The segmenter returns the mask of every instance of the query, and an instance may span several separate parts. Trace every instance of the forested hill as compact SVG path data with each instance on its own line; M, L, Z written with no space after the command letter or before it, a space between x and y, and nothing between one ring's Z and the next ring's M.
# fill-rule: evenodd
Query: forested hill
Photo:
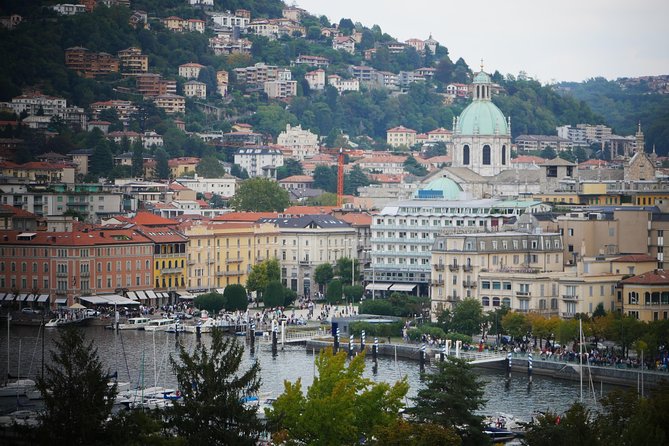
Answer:
M625 135L633 134L636 130L637 124L641 122L646 141L647 148L651 149L653 145L664 155L669 149L669 94L657 94L650 92L641 82L635 87L628 87L624 86L623 80L609 81L603 78L596 78L580 83L561 83L557 87L565 95L571 96L586 103L596 113L602 116L607 124L611 126L616 134Z
M441 42L434 53L420 53L410 46L398 53L388 51L387 44L396 40L375 25L370 28L354 22L355 11L351 11L352 19L344 18L333 24L327 17L303 16L300 23L307 35L287 35L275 40L253 35L245 35L252 43L250 54L215 55L209 47L209 38L215 36L209 27L205 32L173 32L165 28L159 19L174 15L184 18L207 19L204 9L189 7L187 0L133 0L132 10L122 7L98 7L91 12L72 16L60 16L43 6L57 3L53 1L34 1L6 0L0 4L0 16L19 12L25 20L13 30L0 29L0 101L7 101L29 88L67 98L69 103L86 108L93 102L111 99L126 99L146 103L139 96L126 93L134 88L134 80L113 74L92 79L80 77L64 66L65 49L81 45L92 51L113 54L132 46L138 47L149 56L149 71L161 74L165 79L176 79L180 95L185 79L178 77L178 65L194 61L205 66L198 78L208 86L206 102L225 110L225 115L218 121L204 115L195 101L187 99L184 119L188 131L227 130L234 121L250 122L259 131L275 137L288 123L299 124L329 138L331 144L343 130L363 147L384 147L386 129L400 125L424 132L440 127L451 128L452 120L468 103L468 99L446 104L443 99L448 84L470 82L472 71L463 59L451 61L446 42ZM582 101L525 77L503 76L496 71L492 78L504 88L494 99L505 114L511 116L513 134L555 134L555 126L582 123L609 123L606 108L597 106L586 98ZM331 86L322 91L311 91L304 79L307 68L303 65L292 66L291 61L303 54L326 57L330 62L327 73L350 78L349 66L367 64L378 70L395 73L429 67L436 69L432 81L410 83L403 95L380 88L361 88L360 92L337 93ZM234 76L234 68L250 66L258 62L290 68L293 79L298 81L298 95L289 101L270 100L261 92L247 90ZM277 0L215 0L216 10L247 9L253 18L281 16L284 3ZM334 26L345 35L360 33L361 40L353 54L332 48L332 39L322 35L321 28ZM147 121L156 130L164 130L171 117L145 103L142 121L131 121L131 129L143 127ZM216 95L216 73L219 69L231 72L228 98ZM128 19L136 8L148 12L151 29L131 28ZM376 47L376 53L368 60L363 59L363 51ZM627 126L633 126L639 118L633 116ZM167 147L178 147L165 141Z

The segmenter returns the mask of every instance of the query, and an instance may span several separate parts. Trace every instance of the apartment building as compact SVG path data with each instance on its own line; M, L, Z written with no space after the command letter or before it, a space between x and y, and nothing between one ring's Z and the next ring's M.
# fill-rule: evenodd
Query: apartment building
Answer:
M161 108L168 114L185 113L185 97L174 94L163 94L155 97L154 101L157 107Z
M198 79L200 72L206 66L193 62L180 65L179 64L178 71L179 76L183 77L187 79Z
M261 177L276 178L276 169L284 164L283 158L283 154L280 150L269 148L255 147L253 148L242 148L235 152L234 159L234 163L246 170L250 177Z
M110 228L64 232L32 232L4 231L0 241L0 254L4 260L0 265L0 291L11 294L4 299L17 302L20 307L25 302L69 306L94 294L106 294L117 293L119 289L136 290L151 288L153 252L153 242L134 229Z
M308 84L311 90L323 90L325 87L326 78L325 77L325 71L322 69L318 69L313 71L305 73L304 77Z
M346 258L353 259L357 258L357 231L346 222L329 215L305 215L301 217L285 218L262 218L258 223L268 223L274 225L278 231L278 259L281 265L281 280L284 285L295 291L298 295L311 296L318 288L313 278L315 269L318 265L325 263L335 264L338 258ZM342 278L343 282L347 283L350 278Z
M443 230L462 231L495 231L503 226L510 218L521 214L525 209L504 206L502 201L490 199L482 200L461 200L463 201L416 199L391 203L378 214L373 216L371 227L372 269L365 271L367 289L375 292L398 291L415 292L421 295L428 295L431 273L431 251L436 238Z
M195 173L193 177L186 177L176 178L178 183L198 193L213 193L225 198L231 198L235 193L237 184L239 180L235 177L227 174L221 178L204 178Z
M624 314L646 322L669 319L669 274L663 270L656 269L633 277L622 280L619 285L617 291L617 309Z
M569 151L573 148L573 144L571 140L557 136L547 135L520 135L515 138L515 143L519 152L540 151L548 147L553 148L556 152Z
M242 15L238 15L237 12L233 13L229 11L223 12L215 12L207 13L216 26L229 30L236 28L242 29L246 29L250 22L250 18L246 16Z
M131 47L124 50L119 51L117 55L120 62L120 70L123 75L130 76L148 72L149 61L148 56L143 54L140 48L135 47Z
M152 97L169 94L176 94L177 90L176 85L176 81L163 79L160 74L150 73L143 73L135 76L137 92L147 97Z
M184 95L187 97L197 97L195 98L205 99L207 95L207 87L205 83L197 81L192 80L184 83Z
M112 100L108 101L93 102L90 107L94 120L98 120L102 111L109 109L113 109L116 111L118 118L122 121L127 121L130 117L130 116L138 111L138 107L130 101L120 100Z
M410 147L416 143L416 137L417 133L415 130L407 128L403 126L399 126L387 130L387 144L393 147Z
M302 130L301 125L294 126L294 127L287 123L286 130L281 132L277 138L277 144L291 150L291 157L301 161L308 157L318 154L319 150L318 137L319 136L306 129Z
M268 97L273 99L280 98L285 98L292 97L297 95L297 82L292 80L275 80L273 81L268 81L263 84L263 89L265 93Z
M94 52L82 47L72 47L65 50L65 63L68 68L76 72L81 76L88 78L94 78L98 76L118 72L119 70L119 60L110 54L102 52L98 53Z
M345 79L335 74L327 75L327 80L328 84L334 87L338 92L340 94L347 91L359 91L360 87L360 81L357 79Z
M319 56L303 55L299 55L292 63L295 65L305 65L326 69L329 65L329 59Z

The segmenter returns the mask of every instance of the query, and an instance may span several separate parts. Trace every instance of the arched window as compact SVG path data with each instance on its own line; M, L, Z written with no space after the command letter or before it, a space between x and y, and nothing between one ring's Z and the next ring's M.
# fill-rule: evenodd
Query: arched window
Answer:
M481 86L477 85L476 90L476 96L478 100L481 97L480 92L480 87Z
M502 300L502 305L508 308L512 307L511 306L511 299L507 297L504 297Z
M463 148L463 165L469 165L470 163L470 149L468 145L465 145Z
M500 305L500 301L499 297L493 297L492 302L492 306L495 307L499 307Z
M483 149L482 158L482 164L485 165L490 165L491 163L491 149L489 145L484 145Z
M504 145L502 146L501 159L502 157L501 161L502 165L506 165L506 146Z
M489 297L485 296L483 296L482 299L482 306L487 307L491 304L490 303Z

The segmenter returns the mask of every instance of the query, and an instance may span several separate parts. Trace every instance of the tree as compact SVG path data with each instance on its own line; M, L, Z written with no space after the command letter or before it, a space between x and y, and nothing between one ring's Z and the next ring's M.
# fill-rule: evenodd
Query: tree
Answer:
M333 279L328 283L327 287L326 298L329 303L336 303L341 301L342 297L342 284L341 280L337 279Z
M453 310L450 327L453 331L471 336L480 333L482 324L484 319L481 303L475 299L465 299L455 305Z
M268 212L275 211L283 211L290 203L288 191L280 187L278 183L271 179L258 177L244 181L239 187L230 202L230 206L238 211Z
M541 151L540 156L543 158L549 160L555 159L557 156L557 154L554 148L550 146L547 146Z
M159 179L170 179L170 171L168 161L168 156L166 151L162 149L158 149L155 153L156 168L155 169L155 177Z
M518 339L528 334L531 328L531 324L525 315L521 313L515 312L510 312L502 318L501 323L505 331L514 339Z
M448 446L459 446L463 443L454 429L443 427L433 423L425 423L411 422L401 419L392 424L378 429L374 439L371 444L381 446L431 446L435 445Z
M109 142L105 140L101 140L94 148L91 156L89 172L93 175L105 175L111 171L113 167L112 151Z
M201 159L200 163L196 166L196 171L198 175L204 178L222 178L226 173L224 168L219 161L215 156L208 156Z
M321 189L327 192L333 193L337 193L337 170L336 166L331 166L319 165L315 168L313 176L314 180L313 187L317 189Z
M359 444L362 439L371 439L379 429L387 428L397 422L403 399L409 389L405 378L391 385L385 382L376 383L362 376L365 368L364 354L355 356L347 366L346 352L333 353L331 347L322 351L315 361L318 372L305 395L302 391L301 378L294 383L286 382L284 391L277 399L267 415L275 444L343 445Z
M423 165L419 164L417 160L413 156L409 156L405 161L403 165L405 170L409 173L416 176L424 176L428 174L427 169Z
M301 164L299 160L289 158L284 160L284 165L277 168L277 181L291 176L298 175L303 175L304 172Z
M239 165L235 164L233 164L231 168L231 175L241 179L248 179L249 177L248 173L246 169L242 169Z
M135 178L142 178L144 175L144 149L141 141L138 139L133 143L132 147L131 176Z
M106 421L111 413L116 392L116 385L109 386L108 373L104 369L92 341L86 343L84 333L77 329L67 328L61 334L50 354L51 362L45 365L46 372L44 377L38 377L36 384L44 399L44 410L40 416L40 424L36 432L40 444L61 444L86 445L105 444Z
M272 308L284 306L285 302L285 291L283 286L280 281L276 280L271 280L267 285L264 291L263 296L263 301L266 308Z
M248 300L246 290L243 285L239 284L230 284L225 287L224 291L223 296L225 300L225 307L226 311L245 311L248 306Z
M199 309L208 311L210 314L215 315L217 314L226 307L226 299L225 295L215 292L210 293L202 294L198 296L194 299L194 306Z
M356 285L352 286L348 285L347 286L343 286L342 290L344 295L347 302L359 302L364 294L364 287L360 285Z
M414 399L415 406L407 409L408 414L414 416L417 421L434 423L445 428L454 429L462 439L462 444L466 446L488 444L488 439L482 431L483 427L482 417L474 414L484 406L482 383L472 369L471 365L464 360L457 358L450 357L445 361L437 363L437 372L424 375L425 387L421 388Z
M325 263L317 266L314 272L314 278L315 282L319 285L319 290L322 292L324 286L332 280L334 276L334 272L332 267L329 263Z
M277 259L267 259L253 266L247 280L246 286L249 291L254 291L262 294L270 281L280 281L280 267Z
M165 410L166 425L175 430L177 434L188 439L188 445L255 445L263 426L257 415L255 408L246 407L243 402L244 396L256 394L260 387L260 365L256 362L246 370L240 370L244 349L234 337L223 336L222 332L217 329L212 332L211 345L198 344L190 354L183 345L179 346L178 360L170 355L170 362L176 376L182 398Z
M344 193L352 195L359 195L358 188L367 186L371 184L371 181L358 165L355 165L347 175L345 175L344 188Z
M335 275L338 276L343 284L354 284L357 277L361 271L357 259L353 260L347 257L342 257L337 260L335 268ZM358 274L354 277L354 271L352 271L352 266Z
M537 420L532 423L526 433L526 441L528 445L534 446L555 445L559 444L566 445L591 445L596 446L600 444L592 418L589 412L582 404L577 402L572 405L565 413L562 417L554 413L550 412L539 416Z

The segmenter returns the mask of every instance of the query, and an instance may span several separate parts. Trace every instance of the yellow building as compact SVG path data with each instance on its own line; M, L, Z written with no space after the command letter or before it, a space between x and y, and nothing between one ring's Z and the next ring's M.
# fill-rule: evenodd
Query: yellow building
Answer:
M188 240L185 236L170 228L161 227L159 228L143 228L140 232L154 242L154 283L155 289L160 290L172 291L183 290L186 288L187 268L186 261Z
M618 308L623 314L631 316L643 321L665 320L669 318L669 274L663 270L655 270L622 280L619 284L618 289Z
M211 228L214 235L215 245L215 272L214 270L216 288L223 288L230 284L245 284L251 268L255 263L254 250L254 223L242 222L221 222L212 224Z
M216 276L216 243L214 231L210 225L199 220L192 220L184 223L179 227L188 238L188 242L186 255L187 259L187 278L186 287L188 291L195 292L204 292L217 287Z

